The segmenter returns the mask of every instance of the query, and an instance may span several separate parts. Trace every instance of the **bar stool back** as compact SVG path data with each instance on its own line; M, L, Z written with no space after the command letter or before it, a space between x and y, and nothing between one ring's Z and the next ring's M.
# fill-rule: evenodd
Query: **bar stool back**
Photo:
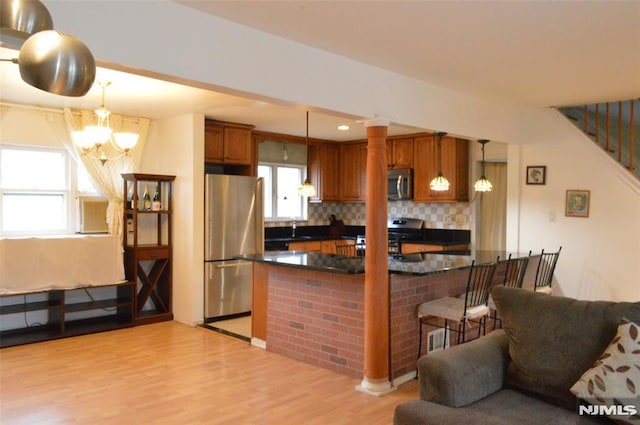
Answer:
M466 339L466 327L469 322L478 322L478 338L482 329L486 330L486 319L490 312L487 305L490 288L497 263L497 259L496 262L484 264L475 264L475 260L471 265L464 297L446 297L423 303L418 306L419 336L418 357L420 357L422 348L422 330L424 325L440 328L445 328L445 338L442 345L446 348L446 338L449 321L458 322L457 330L451 329L449 330L458 333L457 342L462 344ZM440 324L444 318L444 326Z

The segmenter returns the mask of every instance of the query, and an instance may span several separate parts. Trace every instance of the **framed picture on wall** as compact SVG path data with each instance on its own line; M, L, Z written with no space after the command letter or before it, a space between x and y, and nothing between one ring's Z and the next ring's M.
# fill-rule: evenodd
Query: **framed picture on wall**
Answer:
M569 217L581 217L585 218L589 216L590 192L589 190L582 190L577 189L573 190L566 190L566 210L565 215Z
M526 166L526 185L545 185L546 181L546 166Z

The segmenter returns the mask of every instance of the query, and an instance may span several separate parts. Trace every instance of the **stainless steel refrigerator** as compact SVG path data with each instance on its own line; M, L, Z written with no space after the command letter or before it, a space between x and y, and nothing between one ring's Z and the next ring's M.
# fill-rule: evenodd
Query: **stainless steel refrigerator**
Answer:
M252 276L253 262L234 259L235 256L264 252L263 180L256 177L206 174L205 181L205 323L247 314L251 312Z

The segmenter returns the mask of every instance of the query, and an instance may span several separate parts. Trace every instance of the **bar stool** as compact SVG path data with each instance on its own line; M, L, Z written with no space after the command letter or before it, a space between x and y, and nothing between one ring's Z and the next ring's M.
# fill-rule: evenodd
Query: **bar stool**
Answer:
M552 283L554 272L562 248L561 245L557 252L550 253L546 253L542 249L540 260L536 271L536 275L534 283L534 291L548 294L552 294Z
M528 265L531 252L530 250L528 257L523 257L515 259L512 259L510 253L508 258L505 270L505 276L503 281L501 284L508 287L518 288L522 288L525 273ZM497 322L501 323L501 319L498 316L496 307L490 293L488 301L488 307L492 310L493 330L496 329Z
M486 331L486 320L490 312L487 305L490 287L499 256L495 263L477 264L473 260L470 269L464 297L446 297L423 303L418 306L419 334L418 359L421 354L423 324L439 328L445 328L443 347L446 347L446 338L449 321L458 322L458 328L452 332L458 332L457 343L464 343L466 339L466 326L470 321L475 321L479 324L478 337L482 328ZM440 325L440 319L444 319L444 326ZM435 323L432 319L438 319Z

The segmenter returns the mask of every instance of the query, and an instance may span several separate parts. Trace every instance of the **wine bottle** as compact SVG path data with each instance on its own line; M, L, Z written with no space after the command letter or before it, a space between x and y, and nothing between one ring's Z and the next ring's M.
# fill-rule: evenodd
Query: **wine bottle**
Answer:
M148 189L148 186L145 186L145 189L143 197L143 209L149 211L151 210L151 200Z
M152 201L152 210L155 211L159 211L163 208L162 207L160 200L160 199L159 187L157 183L156 186Z

